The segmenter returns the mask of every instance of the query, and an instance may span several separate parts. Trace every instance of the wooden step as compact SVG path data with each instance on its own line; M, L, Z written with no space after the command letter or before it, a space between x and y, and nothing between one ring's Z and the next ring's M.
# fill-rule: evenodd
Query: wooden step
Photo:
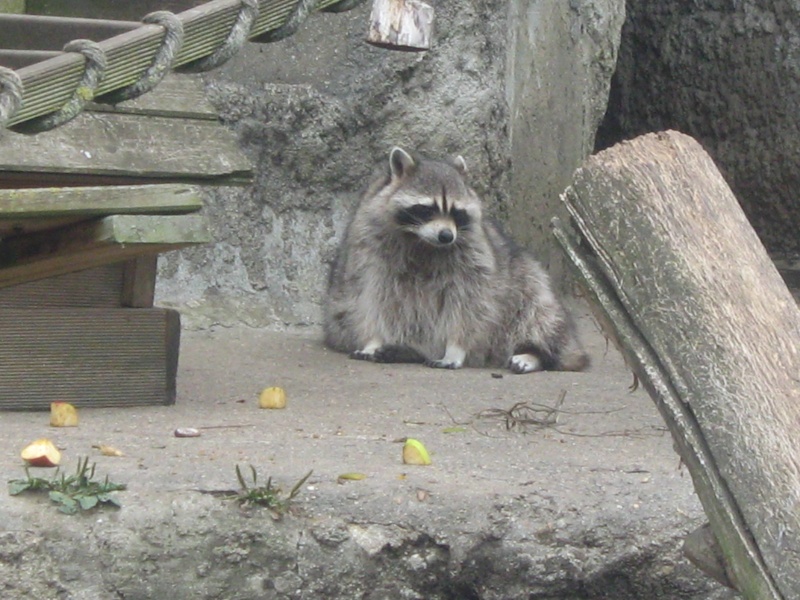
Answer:
M167 309L97 309L73 308L18 309L0 308L0 330L4 333L0 349L0 410L47 410L51 401L68 401L79 407L113 407L172 404L175 400L177 367L180 336L180 317L176 311Z

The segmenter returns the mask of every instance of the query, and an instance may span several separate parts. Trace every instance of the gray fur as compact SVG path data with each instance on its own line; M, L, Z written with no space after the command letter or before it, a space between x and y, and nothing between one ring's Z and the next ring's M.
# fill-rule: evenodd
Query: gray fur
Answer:
M466 167L461 156L451 163L419 159L396 147L390 154L388 174L376 179L365 193L352 218L331 269L324 312L325 344L335 350L350 353L355 358L385 362L420 360L437 367L484 366L509 366L514 373L544 369L581 370L588 365L588 358L575 337L573 323L551 289L547 274L533 257L514 245L492 221L483 218L480 200L464 179ZM416 205L438 206L441 212L424 224L403 224L396 219L397 210ZM453 214L441 209L463 209L469 218L469 225L457 228Z

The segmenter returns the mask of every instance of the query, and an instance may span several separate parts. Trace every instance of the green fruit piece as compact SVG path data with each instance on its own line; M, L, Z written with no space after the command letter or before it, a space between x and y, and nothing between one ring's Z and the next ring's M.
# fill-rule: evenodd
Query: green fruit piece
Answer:
M430 465L431 461L430 456L424 445L416 439L408 438L403 447L402 457L405 464L414 465Z
M340 485L346 481L358 481L366 479L366 474L362 473L354 472L349 473L344 473L338 476L337 481Z

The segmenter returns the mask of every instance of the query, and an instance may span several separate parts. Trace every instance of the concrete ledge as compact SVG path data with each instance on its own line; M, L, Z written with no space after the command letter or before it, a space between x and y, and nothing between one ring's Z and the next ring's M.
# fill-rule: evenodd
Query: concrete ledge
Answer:
M7 598L131 599L188 598L551 599L732 598L679 557L682 536L704 520L687 473L682 471L654 407L643 392L629 393L630 375L587 318L581 321L593 360L593 370L583 374L547 373L495 378L489 370L438 371L414 365L378 365L356 362L321 348L317 333L293 334L238 328L185 333L176 406L83 410L78 428L51 429L46 413L13 413L0 416L0 469L6 480L23 475L17 452L36 437L49 436L63 449L65 469L73 470L79 456L91 454L99 473L130 487L119 495L124 508L67 517L42 497L0 495L0 596ZM287 489L311 468L314 472L287 516L275 522L265 510L243 510L215 493L237 488L234 466L249 464ZM557 430L507 431L503 422L474 421L458 434L443 431L487 408L508 408L521 400L554 406L563 389L567 391ZM406 435L423 440L434 458L430 467L403 466L397 440ZM288 407L281 411L259 410L256 401L260 389L278 384L288 391ZM91 445L109 443L126 452L121 458L99 456ZM175 427L205 427L200 438L174 438ZM366 480L337 483L339 473L365 472Z

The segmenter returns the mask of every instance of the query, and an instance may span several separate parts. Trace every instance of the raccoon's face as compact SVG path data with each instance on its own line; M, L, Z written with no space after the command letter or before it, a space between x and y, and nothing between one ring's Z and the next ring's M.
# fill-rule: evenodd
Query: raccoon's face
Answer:
M448 246L455 243L460 234L469 228L471 221L470 217L466 209L455 206L453 201L448 199L446 190L443 186L441 193L432 197L403 194L395 197L397 204L394 216L395 222L403 229L418 236L422 240L434 246Z
M416 160L400 148L395 148L390 157L392 176L400 184L391 198L394 222L404 231L435 247L447 247L456 244L460 236L469 231L476 221L480 219L480 206L474 193L469 188L463 178L465 167L460 156L454 164Z

